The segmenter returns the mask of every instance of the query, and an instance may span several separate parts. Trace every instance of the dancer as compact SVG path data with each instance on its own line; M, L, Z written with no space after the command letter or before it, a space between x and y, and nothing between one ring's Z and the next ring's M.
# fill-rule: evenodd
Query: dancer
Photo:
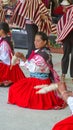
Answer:
M11 36L7 34L10 32L9 25L5 22L1 22L0 25L0 85L6 85L7 87L7 85L15 82L19 80L20 79L25 77L18 64L16 64L16 65L11 68L13 69L10 69L11 63L11 59L13 54L14 56L14 50L13 45L11 40Z
M40 95L36 94L36 89L34 89L34 86L38 85L47 84L51 84L52 82L50 75L50 68L52 67L51 54L49 48L47 46L48 42L48 38L46 34L42 32L38 32L35 37L35 41L34 42L36 50L35 51L31 53L31 54L27 61L26 58L23 54L19 52L15 54L16 56L20 58L24 61L24 65L30 72L30 77L27 78L27 77L19 81L13 85L9 88L8 97L8 103L13 104L15 104L21 107L35 109L44 109L42 110L51 109L60 109L65 107L64 105L64 101L59 97L55 91L53 91L49 93L42 95L41 93Z

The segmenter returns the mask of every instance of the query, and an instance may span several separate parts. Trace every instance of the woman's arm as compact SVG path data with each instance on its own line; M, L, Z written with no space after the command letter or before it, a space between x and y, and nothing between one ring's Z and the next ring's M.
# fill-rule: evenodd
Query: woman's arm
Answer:
M19 52L16 52L15 55L16 57L21 59L21 60L25 62L27 60L23 53Z

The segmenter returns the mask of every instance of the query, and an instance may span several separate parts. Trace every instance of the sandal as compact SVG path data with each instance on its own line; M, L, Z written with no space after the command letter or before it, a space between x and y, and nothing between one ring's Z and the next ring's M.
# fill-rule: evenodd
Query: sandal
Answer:
M11 81L10 81L7 80L3 82L3 86L6 87L8 87L14 83Z

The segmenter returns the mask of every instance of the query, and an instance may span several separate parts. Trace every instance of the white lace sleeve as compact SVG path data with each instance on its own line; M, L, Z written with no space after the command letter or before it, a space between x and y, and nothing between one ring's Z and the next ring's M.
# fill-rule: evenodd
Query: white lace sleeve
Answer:
M10 65L10 57L8 51L9 53L9 48L8 44L4 41L3 41L0 46L0 60L4 62L6 64Z

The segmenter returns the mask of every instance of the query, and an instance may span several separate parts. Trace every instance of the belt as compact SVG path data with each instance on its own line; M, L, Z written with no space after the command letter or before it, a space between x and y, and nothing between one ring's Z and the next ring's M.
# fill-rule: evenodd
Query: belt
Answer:
M49 74L47 73L40 73L36 72L34 73L30 72L30 77L33 77L41 79L45 79L49 78Z

